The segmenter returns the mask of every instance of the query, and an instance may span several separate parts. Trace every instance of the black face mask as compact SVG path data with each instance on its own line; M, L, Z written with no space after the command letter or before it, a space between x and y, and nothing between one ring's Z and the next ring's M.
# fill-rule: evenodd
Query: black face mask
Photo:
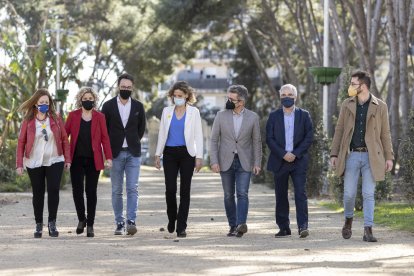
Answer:
M94 106L94 101L86 100L84 101L82 101L82 107L86 110L91 110Z
M133 91L129 90L120 90L120 95L122 99L126 100L131 96L131 92Z
M231 110L235 109L235 103L231 102L233 101L228 100L226 103L226 104L225 108Z

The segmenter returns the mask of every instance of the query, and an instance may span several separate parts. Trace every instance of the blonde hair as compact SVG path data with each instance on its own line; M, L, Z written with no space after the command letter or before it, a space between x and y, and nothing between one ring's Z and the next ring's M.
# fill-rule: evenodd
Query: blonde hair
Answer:
M85 94L89 93L92 94L95 103L94 108L95 109L99 100L99 95L94 91L92 87L81 87L79 91L75 97L75 108L78 109L82 108L82 98Z
M35 105L36 105L40 97L45 96L49 97L49 108L48 112L49 116L56 120L57 116L54 105L54 103L50 94L46 88L40 88L35 91L35 92L30 98L23 103L21 105L18 110L18 111L23 113L24 115L24 120L29 120L33 119L38 111Z

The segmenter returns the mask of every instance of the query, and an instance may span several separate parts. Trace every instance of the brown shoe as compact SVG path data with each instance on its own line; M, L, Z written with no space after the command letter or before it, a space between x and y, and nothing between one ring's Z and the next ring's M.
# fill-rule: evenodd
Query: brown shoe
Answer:
M342 229L342 235L344 239L349 239L352 235L352 226L353 218L351 217L352 218L347 218L345 219L345 223Z
M372 227L364 227L364 232L363 241L372 242L377 242L377 240L373 235L372 231Z

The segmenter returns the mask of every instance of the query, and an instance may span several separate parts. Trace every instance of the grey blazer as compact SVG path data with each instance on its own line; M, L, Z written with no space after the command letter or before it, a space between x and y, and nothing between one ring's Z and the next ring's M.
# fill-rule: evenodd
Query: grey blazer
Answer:
M241 129L237 138L235 135L232 110L226 110L218 112L216 116L212 127L210 153L210 165L219 164L221 171L227 171L230 167L234 159L234 154L236 150L238 154L242 168L246 171L252 171L253 166L261 167L262 153L262 147L259 117L255 112L245 109Z

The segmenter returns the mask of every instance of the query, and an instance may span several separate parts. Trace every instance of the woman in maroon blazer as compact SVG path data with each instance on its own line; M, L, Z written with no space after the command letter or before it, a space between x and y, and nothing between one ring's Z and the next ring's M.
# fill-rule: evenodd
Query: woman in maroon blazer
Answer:
M102 146L104 151L107 162L107 167L112 167L112 155L109 138L106 125L105 116L94 109L98 101L98 96L89 86L81 88L76 97L76 110L70 112L65 125L66 132L70 138L70 152L73 162L70 170L73 192L73 196L79 222L76 231L77 235L83 233L87 225L87 237L94 237L94 232L93 227L95 216L97 200L97 187L100 171L104 169L104 163L102 151ZM85 215L84 189L86 193L87 205L87 216Z

